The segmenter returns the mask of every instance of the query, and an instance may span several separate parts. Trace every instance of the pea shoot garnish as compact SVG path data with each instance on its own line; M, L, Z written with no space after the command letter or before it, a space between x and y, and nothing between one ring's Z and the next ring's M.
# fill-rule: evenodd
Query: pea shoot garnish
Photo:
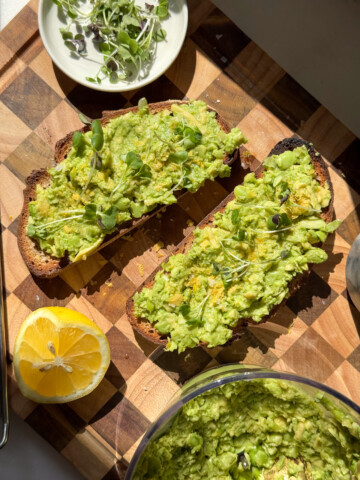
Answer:
M103 212L101 206L94 204L87 204L85 207L85 211L83 217L88 220L92 221L96 221L99 227L103 230L111 230L115 227L117 218L117 214L119 213L119 209L114 205L109 208Z
M91 134L90 142L93 153L90 160L90 168L88 177L86 182L82 190L82 196L86 191L94 174L95 170L101 170L102 166L102 158L99 152L103 148L104 140L104 135L101 123L97 118L91 122L83 115L80 112L79 117L84 124L91 126L92 136ZM88 142L81 131L75 131L72 138L73 146L75 149L79 149L84 142Z
M280 199L280 204L281 206L288 200L289 196L289 194L286 194L285 196Z
M135 0L85 0L80 8L78 0L53 0L67 20L66 27L59 29L65 44L72 56L88 58L87 42L91 41L103 58L103 62L97 72L91 77L85 77L88 81L100 84L103 79L107 78L113 83L132 77L141 78L146 77L156 52L156 43L166 39L166 32L161 26L161 21L168 16L168 0L157 0L157 5L146 3L144 7L135 4Z
M194 309L191 313L191 308L189 304L185 303L182 304L179 309L179 313L180 313L185 317L186 321L189 325L198 325L202 324L203 320L203 315L205 306L210 296L210 294L208 294Z
M284 213L278 214L280 213L276 213L276 214L269 217L267 223L269 230L273 231L276 230L280 229L282 227L286 227L290 225L292 223L288 216Z

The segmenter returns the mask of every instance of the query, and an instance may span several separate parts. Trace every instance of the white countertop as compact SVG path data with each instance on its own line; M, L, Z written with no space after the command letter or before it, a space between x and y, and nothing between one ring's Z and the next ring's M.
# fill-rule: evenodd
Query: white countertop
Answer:
M28 425L13 412L10 410L10 423L9 438L7 443L0 452L0 479L15 480L43 480L47 479L54 480L84 480L84 477L68 462L47 442Z
M360 0L300 0L277 0L273 1L259 0L212 0L235 24L306 90L357 136L360 137L360 124L359 120L360 100L359 78L360 74Z
M28 0L0 0L0 30L4 28L28 2Z

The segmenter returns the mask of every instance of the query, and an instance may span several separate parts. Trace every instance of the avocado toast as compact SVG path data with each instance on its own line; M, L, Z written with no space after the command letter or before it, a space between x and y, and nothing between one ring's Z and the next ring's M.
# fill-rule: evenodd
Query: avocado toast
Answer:
M138 106L115 112L107 112L102 118L87 125L79 132L70 133L55 145L55 167L33 172L27 179L18 231L18 243L22 256L32 274L41 277L50 278L60 273L65 268L97 251L141 224L163 206L173 203L186 191L194 192L208 179L230 175L230 165L238 155L238 146L246 141L239 129L230 129L217 113L203 102L170 101L147 105L146 99L141 99Z
M210 214L199 225L137 290L134 296L127 302L127 315L134 329L153 342L166 345L167 350L181 350L201 344L211 347L224 344L249 322L258 323L269 318L306 279L309 273L309 264L325 262L327 255L319 246L338 225L339 221L331 222L333 215L333 191L328 171L323 160L310 144L299 139L291 138L279 142L256 172L247 175L243 184L239 186Z

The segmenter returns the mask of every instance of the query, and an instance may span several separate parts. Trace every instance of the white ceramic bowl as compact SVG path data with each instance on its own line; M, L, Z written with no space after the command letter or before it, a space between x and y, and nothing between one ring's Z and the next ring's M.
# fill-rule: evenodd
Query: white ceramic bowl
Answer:
M104 78L100 84L87 81L86 77L95 77L102 63L103 56L95 48L91 40L87 41L87 57L76 58L65 45L59 29L66 26L59 15L57 5L51 0L39 0L38 18L40 34L44 45L53 62L69 77L78 83L96 90L110 92L118 92L136 89L151 83L166 71L177 57L184 41L187 29L188 15L186 0L169 0L169 16L161 22L161 27L165 29L167 33L166 40L158 43L154 60L151 65L148 74L144 78L124 80L112 84L108 78ZM135 4L144 5L146 0L137 0ZM158 4L154 0L149 3Z

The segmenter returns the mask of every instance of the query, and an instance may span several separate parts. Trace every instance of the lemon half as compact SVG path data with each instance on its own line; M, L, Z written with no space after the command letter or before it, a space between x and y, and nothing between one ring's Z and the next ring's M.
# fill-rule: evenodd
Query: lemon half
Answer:
M103 378L110 363L110 350L108 341L104 333L89 319L85 315L65 307L45 307L32 312L21 325L15 343L13 359L16 378L20 389L24 396L39 403L65 403L82 397L93 391Z

